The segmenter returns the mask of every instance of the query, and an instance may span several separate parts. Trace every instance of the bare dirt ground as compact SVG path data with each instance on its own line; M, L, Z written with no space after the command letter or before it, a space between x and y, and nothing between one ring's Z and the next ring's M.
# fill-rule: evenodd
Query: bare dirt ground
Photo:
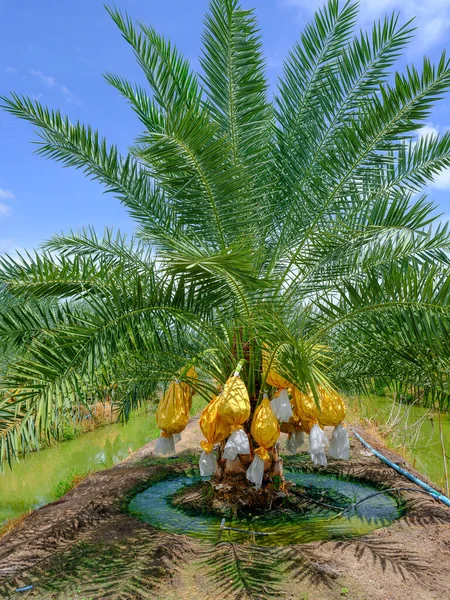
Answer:
M199 454L200 433L194 417L176 448L182 456L177 459L158 459L152 453L155 442L146 445L117 466L91 475L59 501L34 511L0 541L0 597L73 600L128 599L176 600L259 599L334 600L345 598L352 600L450 600L450 509L421 493L404 492L411 507L406 515L389 526L358 538L269 548L223 542L212 544L182 535L175 535L153 528L125 512L124 507L131 495L170 472L184 472L196 463L189 455ZM352 437L352 459L347 463L331 461L327 471L397 487L411 487L410 483L374 458ZM365 438L393 460L414 472L404 459L383 447L377 440L364 433ZM31 590L17 593L15 589L33 585Z

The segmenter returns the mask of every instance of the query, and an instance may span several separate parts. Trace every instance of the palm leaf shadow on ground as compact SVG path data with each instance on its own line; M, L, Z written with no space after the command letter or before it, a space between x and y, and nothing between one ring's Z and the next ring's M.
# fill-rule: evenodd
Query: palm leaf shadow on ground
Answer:
M189 542L181 544L177 536L165 535L159 531L143 527L134 537L111 543L96 543L81 541L62 552L44 561L27 574L0 588L0 597L9 597L16 587L32 585L39 597L65 599L81 596L94 600L122 600L130 598L137 600L154 599L158 591L168 578L179 570L192 549Z
M236 600L246 598L274 598L279 597L282 580L282 570L283 558L282 553L277 549L266 548L250 545L245 545L221 542L202 557L202 563L206 568L207 574L215 587L216 593L224 598L235 598Z
M437 500L433 500L430 498L423 497L415 499L410 499L406 504L406 513L402 521L407 525L425 527L432 525L450 524L450 511L442 504Z
M147 600L161 597L187 563L194 559L196 566L217 597L236 600L261 600L281 597L288 583L302 583L306 589L323 589L337 594L341 586L339 580L341 572L330 556L351 552L361 563L369 558L384 572L389 569L403 579L431 577L430 565L417 555L392 542L369 536L341 541L289 546L265 547L248 544L236 544L223 541L200 549L197 543L184 536L166 535L145 526L133 536L104 543L81 541L37 566L12 584L0 588L0 597L10 597L15 587L32 584L41 598L64 599L71 598L78 594L93 600L111 599L116 600ZM320 550L322 546L333 544L333 549L328 555Z
M377 485L380 490L386 490L397 499L402 521L405 525L425 527L434 524L445 524L450 522L450 511L439 501L426 494L416 485L405 478L399 477L393 469L374 463L373 466L360 464L346 464L330 461L326 470L337 477L354 480L361 482L367 481L372 486ZM416 473L412 470L413 474L419 477L423 477L420 473ZM434 485L430 481L428 485ZM401 488L408 488L407 491Z
M297 546L287 547L262 547L250 545L221 542L203 556L202 563L206 568L207 574L215 587L215 593L220 597L241 600L245 599L280 598L286 578L305 582L312 586L324 586L329 589L337 586L336 582L337 574L325 565L320 563L318 558L310 548Z
M399 545L393 544L391 540L386 540L380 539L375 536L365 536L355 539L335 542L334 549L337 552L351 551L359 562L363 560L369 555L374 565L378 565L384 573L389 568L404 581L409 577L417 580L432 577L431 566L426 562L417 553L410 551Z

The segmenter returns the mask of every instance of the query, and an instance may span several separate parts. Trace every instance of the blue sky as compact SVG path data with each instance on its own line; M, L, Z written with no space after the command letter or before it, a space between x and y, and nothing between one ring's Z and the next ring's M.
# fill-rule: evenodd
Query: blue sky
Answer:
M0 94L6 94L10 91L29 94L52 107L59 108L73 120L79 119L94 126L112 142L124 149L140 131L136 118L114 89L105 83L101 74L110 71L144 82L130 51L104 9L102 0L0 0L2 19L0 42ZM106 225L132 232L132 224L122 206L111 195L103 195L100 185L86 179L81 173L33 155L33 131L31 126L5 113L0 113L0 253L22 248L31 249L55 233L92 225L101 231ZM436 59L445 47L450 53L450 0L362 0L360 22L363 27L387 12L399 9L404 20L417 15L418 32L404 59L419 64L424 54ZM197 68L201 44L202 20L208 0L116 0L115 5L137 19L150 23L160 32L168 36ZM274 84L281 71L283 58L314 10L323 4L321 0L243 0L244 6L256 8L262 30L270 79ZM441 175L430 188L430 195L440 206L443 213L450 216L450 170ZM450 106L447 98L434 110L426 129L444 131L450 127Z

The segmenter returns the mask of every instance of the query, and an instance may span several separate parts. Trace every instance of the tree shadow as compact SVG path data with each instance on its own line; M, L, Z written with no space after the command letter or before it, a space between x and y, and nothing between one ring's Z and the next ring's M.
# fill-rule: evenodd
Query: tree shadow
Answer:
M415 526L426 527L432 525L450 524L450 510L438 501L426 497L416 498L410 497L405 503L405 513L401 521L410 526Z
M215 587L215 591L221 598L232 598L238 600L245 598L279 598L283 573L283 553L277 548L266 548L258 546L221 542L207 552L203 553L202 562L208 576Z
M334 544L334 551L339 552L351 551L358 561L362 561L364 557L370 556L374 566L378 565L384 573L389 568L405 582L409 576L415 580L422 580L432 577L430 564L424 561L422 556L405 548L403 545L395 544L390 540L384 541L375 536L365 536L360 538L342 541L336 541Z
M275 547L264 547L252 545L237 544L229 542L220 542L213 548L203 554L201 565L215 587L215 593L218 597L236 600L258 600L282 597L284 585L287 578L294 581L302 581L313 587L324 586L328 589L339 589L336 580L338 575L314 554L313 550L305 546Z
M130 598L137 600L147 600L159 597L158 590L164 582L178 571L193 549L188 539L181 544L178 536L167 534L144 526L131 537L118 540L113 543L98 543L90 541L82 541L44 561L19 581L34 585L33 593L43 598L70 598L81 597L96 600L122 600ZM0 597L8 597L19 584L17 579L0 589Z
M300 548L299 546L295 546L286 550L285 565L286 572L295 580L307 583L310 587L317 587L321 586L331 590L337 587L338 572L334 570L330 563L326 561L315 552L313 547L304 546Z

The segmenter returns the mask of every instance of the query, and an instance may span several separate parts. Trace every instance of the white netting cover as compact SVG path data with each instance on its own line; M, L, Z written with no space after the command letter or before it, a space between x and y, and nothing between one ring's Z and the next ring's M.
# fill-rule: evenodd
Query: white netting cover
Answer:
M248 437L244 430L242 428L233 432L230 436L225 446L223 454L223 458L231 460L234 460L238 454L250 454L250 449Z
M175 454L175 446L174 439L173 435L166 437L160 436L157 441L155 448L154 453L158 455L162 455Z
M255 485L256 489L258 489L261 487L264 473L264 460L260 458L259 454L255 454L252 462L246 472L246 477L249 481Z
M216 472L217 462L215 457L214 452L207 452L203 450L200 457L199 464L200 475L203 477L211 477Z
M180 441L181 441L181 434L179 433L175 433L177 434L173 434L174 443L176 444L177 443Z
M329 456L336 459L343 460L349 460L350 456L350 450L348 432L346 427L341 423L334 428L332 433L329 450Z
M304 432L300 430L294 430L288 434L286 445L286 450L294 455L297 451L304 443Z
M325 435L323 430L316 423L311 429L309 436L309 449L312 461L315 466L327 466L327 460L325 452L325 448L328 441Z
M272 399L270 403L272 410L277 418L281 422L287 422L293 417L293 413L291 405L288 394L286 389L282 389L278 395Z

